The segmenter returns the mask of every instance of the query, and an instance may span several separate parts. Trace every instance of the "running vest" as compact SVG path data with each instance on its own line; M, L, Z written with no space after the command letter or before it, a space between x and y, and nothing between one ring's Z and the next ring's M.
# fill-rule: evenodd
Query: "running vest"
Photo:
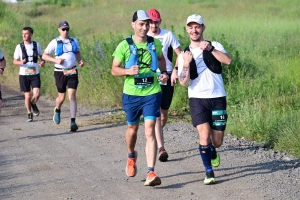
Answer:
M55 55L58 56L62 55L64 53L68 53L63 51L63 46L64 44L62 40L58 37L56 39L57 43L56 52L55 50ZM76 43L72 37L68 37L69 40L72 46L72 51L74 54L78 52L78 47Z
M125 64L125 68L131 68L132 66L141 64L140 60L139 62L138 59L138 49L134 43L134 42L131 35L130 37L126 38L126 40L129 46L130 50L130 55L129 59ZM150 36L147 36L147 50L150 52L152 60L150 67L150 69L154 72L157 70L158 66L158 60L155 47L154 38Z
M33 45L33 54L32 56L28 56L24 43L25 42L21 42L20 45L20 46L22 53L22 60L26 59L26 62L24 64L28 62L29 62L28 59L28 57L32 57L33 58L32 62L37 63L38 58L37 43L34 41L32 41Z
M209 69L209 70L213 72L213 73L220 74L222 73L222 67L221 62L218 61L212 54L212 53L206 50L203 50L203 59L206 65ZM196 63L193 57L192 60L190 63L190 79L193 80L197 78L198 76ZM185 48L185 51L190 51L190 50L189 46ZM208 42L211 44L211 43L209 40Z

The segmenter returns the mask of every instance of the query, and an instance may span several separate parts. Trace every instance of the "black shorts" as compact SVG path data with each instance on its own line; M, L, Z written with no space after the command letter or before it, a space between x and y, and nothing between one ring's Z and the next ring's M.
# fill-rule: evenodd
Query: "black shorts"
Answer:
M31 90L31 88L39 88L41 87L41 83L40 74L35 74L37 75L19 75L20 90L24 92L30 92Z
M65 93L67 89L66 87L68 87L70 89L77 89L79 82L78 76L78 72L76 68L76 74L71 75L67 76L66 77L62 71L54 71L54 75L56 83L58 93Z
M170 107L172 100L174 92L174 86L171 86L171 72L168 72L168 76L167 85L161 85L162 93L161 108L161 109L168 110Z
M224 131L226 127L227 117L227 113L226 108L227 104L226 97L221 97L217 98L206 98L208 99L200 98L189 98L189 103L192 121L194 127L204 123L209 122L211 128L215 130L217 130Z

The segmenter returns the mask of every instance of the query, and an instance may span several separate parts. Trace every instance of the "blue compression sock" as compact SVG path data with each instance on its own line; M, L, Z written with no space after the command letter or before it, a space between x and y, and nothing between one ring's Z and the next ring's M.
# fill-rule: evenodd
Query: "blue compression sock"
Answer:
M212 171L211 158L211 150L210 145L205 146L203 145L199 145L200 157L201 155L202 160L206 170L206 172L210 172Z
M210 144L211 154L211 159L215 159L217 157L215 145L214 147L211 141L210 143L209 146Z

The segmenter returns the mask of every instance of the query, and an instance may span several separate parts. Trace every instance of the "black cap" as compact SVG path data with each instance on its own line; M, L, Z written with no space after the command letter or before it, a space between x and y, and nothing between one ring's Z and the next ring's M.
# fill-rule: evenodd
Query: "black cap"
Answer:
M58 28L62 29L63 28L70 28L69 23L66 21L61 21L58 26Z

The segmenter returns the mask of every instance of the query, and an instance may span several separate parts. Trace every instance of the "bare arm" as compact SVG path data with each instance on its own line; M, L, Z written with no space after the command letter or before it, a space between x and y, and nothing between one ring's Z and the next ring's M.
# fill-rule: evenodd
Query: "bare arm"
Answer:
M84 65L84 63L81 57L80 51L79 50L76 54L75 52L76 60L77 60L80 67L83 67Z
M187 51L183 53L183 58L184 62L183 64L183 68L180 74L178 74L178 79L180 83L183 86L187 86L185 85L189 82L190 76L190 63L193 57L192 58L192 53L189 51Z
M51 57L48 53L44 52L42 56L42 59L46 61L52 62L57 64L61 64L65 61L64 60L63 58L58 58L58 59Z
M163 54L159 56L158 57L158 65L159 69L161 72L166 71L166 62L164 57Z
M22 60L14 59L13 62L13 64L19 66L23 65L26 61L26 59Z
M177 69L175 69L176 66L178 66L178 60L177 62L178 57L181 52L181 50L180 46L175 49L174 50L177 55L177 60L176 58L175 66L173 70L171 76L171 84L173 87L175 83L176 84L177 81L176 81L178 78L178 73Z
M212 53L217 60L222 63L228 65L230 65L232 61L230 56L228 55L230 54L224 53L215 49L213 49L211 53ZM208 50L209 51L213 48L214 48L209 42L205 41L201 41L200 44L200 49L204 50Z
M114 59L112 65L111 74L114 76L118 76L133 75L138 74L138 71L139 67L137 65L133 66L130 68L126 69L121 67L122 63L120 62L115 58Z

